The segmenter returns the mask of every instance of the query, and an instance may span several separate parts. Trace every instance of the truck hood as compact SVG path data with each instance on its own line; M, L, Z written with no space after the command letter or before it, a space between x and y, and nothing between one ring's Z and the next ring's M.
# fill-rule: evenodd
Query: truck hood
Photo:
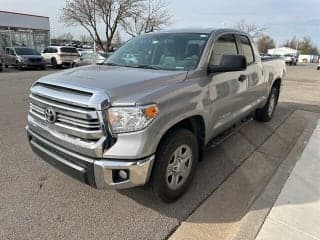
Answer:
M53 74L40 78L37 82L74 89L91 91L92 92L100 92L102 91L109 96L112 105L127 104L133 104L152 93L168 86L169 85L178 83L186 79L187 71L174 71L160 70L144 69L114 66L89 65L91 66L86 66L67 70Z

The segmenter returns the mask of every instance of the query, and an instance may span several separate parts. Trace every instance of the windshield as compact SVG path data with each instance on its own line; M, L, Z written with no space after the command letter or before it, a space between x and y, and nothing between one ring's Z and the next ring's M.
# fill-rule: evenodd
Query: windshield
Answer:
M15 48L15 51L17 55L39 55L41 54L36 51L36 50L29 48Z
M196 68L201 57L203 49L207 41L209 34L189 33L182 34L164 33L162 34L157 34L145 35L134 38L129 41L115 52L106 60L105 64L112 65L117 65L129 67L139 67L170 70L191 70Z

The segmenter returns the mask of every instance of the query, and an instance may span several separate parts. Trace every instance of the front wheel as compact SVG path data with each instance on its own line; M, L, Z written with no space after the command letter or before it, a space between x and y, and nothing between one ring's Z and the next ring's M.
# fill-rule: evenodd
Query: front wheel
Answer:
M279 95L279 91L277 88L273 87L272 87L268 100L265 106L263 108L255 110L255 119L258 121L267 122L271 120L275 111L278 100Z
M18 70L22 70L22 65L18 60L16 63L16 67Z
M195 135L187 129L177 129L167 135L160 144L156 156L155 164L151 181L152 189L155 195L166 202L172 202L176 200L185 193L192 181L196 170L199 156L199 150L198 141Z

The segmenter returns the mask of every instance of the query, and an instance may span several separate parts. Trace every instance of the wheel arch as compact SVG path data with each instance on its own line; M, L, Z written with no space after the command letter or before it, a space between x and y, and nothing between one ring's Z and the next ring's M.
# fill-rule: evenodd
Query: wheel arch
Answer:
M197 138L199 143L200 153L200 160L202 157L202 155L205 148L206 134L206 127L204 118L200 115L195 115L188 117L176 123L167 129L167 130L162 136L159 142L157 148L157 152L163 141L166 137L169 134L177 129L181 128L186 129L192 132Z

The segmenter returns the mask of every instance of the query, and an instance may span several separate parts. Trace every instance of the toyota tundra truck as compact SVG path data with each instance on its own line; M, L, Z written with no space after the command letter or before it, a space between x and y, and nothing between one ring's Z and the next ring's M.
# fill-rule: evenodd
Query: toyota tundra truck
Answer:
M31 148L44 160L72 177L99 189L122 189L145 185L151 187L155 195L164 201L169 202L176 200L185 192L193 180L198 162L209 143L219 135L248 116L253 116L258 121L266 122L272 118L278 101L281 83L286 71L284 61L280 59L267 59L262 61L254 43L248 34L233 29L186 29L151 33L133 38L111 55L102 66L93 65L67 70L40 78L32 86L30 92L30 105L26 130Z

